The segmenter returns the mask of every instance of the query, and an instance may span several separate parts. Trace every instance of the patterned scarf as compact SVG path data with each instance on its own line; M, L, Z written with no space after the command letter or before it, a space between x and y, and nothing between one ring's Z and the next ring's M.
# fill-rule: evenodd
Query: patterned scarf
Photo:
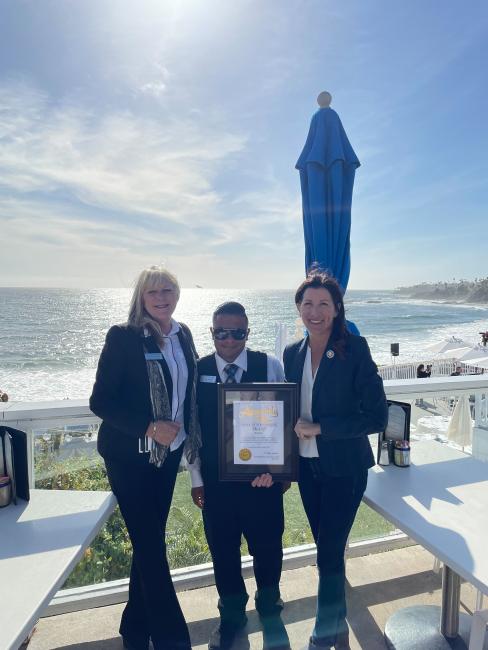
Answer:
M152 410L152 418L154 422L160 420L173 421L172 410L169 400L169 396L163 370L160 362L157 358L153 358L155 350L160 351L149 331L144 329L143 347L146 357L146 361L150 390L150 395ZM180 325L180 331L187 346L190 349L193 361L193 380L190 395L190 414L186 440L185 441L184 452L188 462L193 463L201 446L201 433L197 414L196 397L198 373L196 365L198 356L189 330L184 326ZM159 468L163 465L169 451L169 447L161 444L152 439L152 447L149 462Z

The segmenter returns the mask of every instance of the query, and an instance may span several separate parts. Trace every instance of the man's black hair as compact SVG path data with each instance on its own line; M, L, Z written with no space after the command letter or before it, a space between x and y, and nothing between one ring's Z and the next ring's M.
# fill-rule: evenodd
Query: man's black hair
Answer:
M233 301L227 301L218 306L215 310L213 314L213 319L220 315L235 315L244 317L248 321L247 315L245 309L243 305L237 302Z

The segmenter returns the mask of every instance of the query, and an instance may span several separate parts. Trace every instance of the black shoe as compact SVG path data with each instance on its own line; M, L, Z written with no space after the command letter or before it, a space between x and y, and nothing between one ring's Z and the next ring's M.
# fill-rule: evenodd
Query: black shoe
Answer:
M321 642L319 638L314 640L311 636L309 640L308 650L332 650L333 646L329 643Z
M262 589L255 592L255 608L261 618L268 617L279 616L284 608L284 603L280 595L279 587L277 587Z
M237 623L229 623L226 621L221 621L218 627L212 632L208 645L208 650L230 650L236 637L245 626L247 622L247 619L242 619L242 621Z

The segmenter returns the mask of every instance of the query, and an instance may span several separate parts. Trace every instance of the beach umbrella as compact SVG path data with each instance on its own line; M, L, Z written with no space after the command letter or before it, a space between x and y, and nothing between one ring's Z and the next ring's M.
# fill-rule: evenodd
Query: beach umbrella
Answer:
M473 359L468 361L466 365L474 366L480 368L488 368L488 357L482 357L484 358Z
M488 351L485 347L479 346L475 346L477 347L472 348L464 354L457 359L464 362L470 362L470 360L482 360L488 358Z
M473 347L467 346L463 346L456 348L451 348L440 353L437 355L446 358L450 358L458 360L464 355L471 351Z
M469 348L469 344L462 340L452 337L432 344L425 346L425 351L433 353L437 353L437 354L446 352L446 351L458 349L464 347Z
M472 438L472 422L468 396L463 394L458 400L453 412L447 431L447 439L463 447L470 445Z
M335 277L345 293L348 283L350 271L350 250L351 206L355 172L360 163L348 139L338 114L330 107L331 95L327 92L321 92L317 99L320 108L312 117L307 139L296 166L300 173L305 247L305 262L306 272L315 264Z

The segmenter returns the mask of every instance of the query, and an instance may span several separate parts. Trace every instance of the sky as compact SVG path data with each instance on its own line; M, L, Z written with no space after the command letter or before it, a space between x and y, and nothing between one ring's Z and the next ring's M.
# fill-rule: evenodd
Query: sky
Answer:
M361 164L356 174L352 211L350 289L381 289L422 282L487 276L488 147L486 62L488 58L488 5L481 1L315 0L2 0L0 7L0 286L129 287L142 267L164 263L184 286L251 288L294 288L304 276L304 255L300 186L295 163L303 147L319 91L328 90Z

